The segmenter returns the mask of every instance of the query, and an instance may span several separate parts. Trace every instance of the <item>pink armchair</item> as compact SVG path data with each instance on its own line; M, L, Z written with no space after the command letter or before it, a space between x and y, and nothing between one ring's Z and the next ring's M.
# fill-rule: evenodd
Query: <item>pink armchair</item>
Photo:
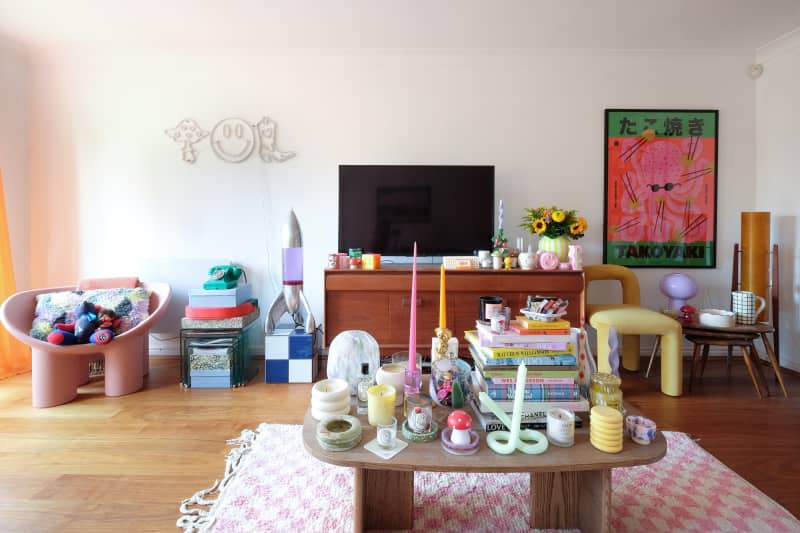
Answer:
M36 295L52 292L75 290L73 286L31 290L17 293L8 298L0 307L0 320L9 332L18 339L32 348L32 402L34 407L51 407L69 402L77 396L77 388L88 382L90 362L101 358L105 359L105 395L110 396L120 396L135 392L143 388L143 376L149 374L148 332L163 314L171 297L171 290L169 284L157 282L143 282L139 284L150 291L149 316L130 330L121 334L105 345L86 344L66 346L55 345L33 338L29 334L36 304ZM98 288L137 287L138 278L96 278L81 281L77 288L83 289Z

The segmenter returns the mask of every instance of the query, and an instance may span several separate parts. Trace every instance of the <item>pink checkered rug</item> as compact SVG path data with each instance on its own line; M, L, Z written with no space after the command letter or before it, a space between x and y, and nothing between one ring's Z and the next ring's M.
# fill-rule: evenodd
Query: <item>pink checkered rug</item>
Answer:
M245 430L240 438L230 441L234 446L227 459L224 480L184 501L179 508L182 514L177 525L187 532L206 531L236 533L273 532L352 532L353 508L352 495L353 469L333 466L314 459L303 448L301 426L263 424L255 431ZM651 465L613 470L612 530L618 532L800 532L800 522L783 508L709 454L683 433L663 432L669 444L665 459ZM417 472L415 476L415 531L490 532L527 532L529 476L525 474L472 474ZM453 511L467 508L467 514Z

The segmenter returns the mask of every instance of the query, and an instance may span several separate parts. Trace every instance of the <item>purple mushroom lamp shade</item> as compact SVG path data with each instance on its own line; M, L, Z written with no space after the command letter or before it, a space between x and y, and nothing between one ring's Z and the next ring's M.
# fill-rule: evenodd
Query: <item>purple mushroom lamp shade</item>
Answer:
M671 273L664 276L661 280L659 286L662 293L669 298L668 308L674 310L679 310L682 306L686 305L687 301L695 296L698 290L695 280L690 275L679 273Z

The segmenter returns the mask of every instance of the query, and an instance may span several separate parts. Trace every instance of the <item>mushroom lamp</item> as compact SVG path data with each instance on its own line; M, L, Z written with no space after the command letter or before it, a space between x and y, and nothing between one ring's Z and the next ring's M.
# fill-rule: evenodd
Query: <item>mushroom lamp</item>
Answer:
M459 446L468 446L471 442L471 438L470 431L472 423L472 418L468 413L462 410L454 410L448 417L447 421L448 427L452 429L452 433L450 439L453 444Z
M668 308L674 310L678 310L687 303L688 300L696 296L698 290L696 282L691 276L681 273L671 273L664 276L661 280L659 286L662 293L669 298Z

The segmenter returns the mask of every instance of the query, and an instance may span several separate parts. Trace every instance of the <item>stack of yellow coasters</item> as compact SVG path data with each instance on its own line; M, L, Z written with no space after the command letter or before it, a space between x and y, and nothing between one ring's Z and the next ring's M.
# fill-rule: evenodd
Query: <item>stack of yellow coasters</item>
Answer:
M611 453L619 453L623 448L623 418L621 412L613 408L605 406L594 406L590 412L590 442L596 448L604 452Z

